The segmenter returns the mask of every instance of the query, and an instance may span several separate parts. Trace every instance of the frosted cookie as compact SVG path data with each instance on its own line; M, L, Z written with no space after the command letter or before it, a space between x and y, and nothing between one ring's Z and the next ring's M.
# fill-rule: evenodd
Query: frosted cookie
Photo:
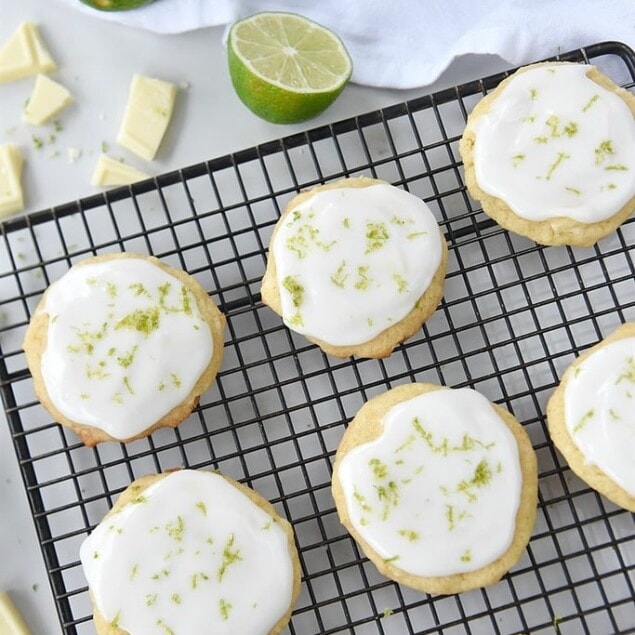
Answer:
M111 254L88 259L76 265L47 289L30 322L23 345L37 396L56 421L74 430L87 446L107 440L129 441L145 436L161 426L176 426L189 415L213 380L221 364L225 318L194 278L153 258L129 254Z
M291 525L278 515L272 505L253 490L217 473L192 469L139 478L127 488L107 515L81 545L80 556L94 608L94 621L97 633L112 635L162 633L191 635L199 633L258 635L272 635L281 632L288 622L300 588L300 566Z
M428 593L452 594L494 584L518 561L528 542L534 525L537 501L537 465L535 453L523 428L510 413L471 389L450 389L430 384L415 384L398 387L371 399L361 408L348 427L337 450L333 474L332 489L339 517L365 554L385 576L401 584Z
M563 455L573 472L594 489L622 508L635 512L635 462L633 453L635 446L635 322L623 324L611 335L579 356L565 372L558 387L549 400L547 408L548 429L553 442Z
M292 199L275 227L271 240L266 271L262 283L262 300L282 317L285 324L333 356L378 358L389 356L395 346L414 334L435 310L443 295L447 255L445 240L430 209L416 196L382 181L365 178L353 178L314 188Z
M465 179L470 194L482 203L483 211L503 227L545 245L590 246L613 231L627 219L635 209L635 97L602 74L594 66L566 63L542 63L520 69L479 102L470 115L459 147L465 166Z

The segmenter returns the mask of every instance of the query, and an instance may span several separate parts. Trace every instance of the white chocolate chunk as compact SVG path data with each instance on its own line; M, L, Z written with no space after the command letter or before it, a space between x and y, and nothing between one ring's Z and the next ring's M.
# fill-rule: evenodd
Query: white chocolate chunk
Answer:
M21 184L21 178L23 163L23 156L19 149L13 144L0 145L0 217L6 216L16 212L20 211L24 208L23 191Z
M128 185L148 178L150 176L133 167L122 163L102 154L99 159L91 179L91 185L104 187L107 186Z
M3 635L30 635L30 632L22 617L6 592L0 591L0 632Z
M30 22L23 22L0 50L0 83L13 81L41 73L53 72L57 67L55 62L46 48L43 42L37 26Z
M33 91L24 110L23 116L23 120L28 123L34 125L41 125L49 121L64 108L71 103L73 99L70 93L65 87L43 75L39 74L36 79Z
M127 106L117 139L119 144L146 160L153 160L156 154L170 122L173 112L177 89L175 85L168 82L135 74L132 80Z

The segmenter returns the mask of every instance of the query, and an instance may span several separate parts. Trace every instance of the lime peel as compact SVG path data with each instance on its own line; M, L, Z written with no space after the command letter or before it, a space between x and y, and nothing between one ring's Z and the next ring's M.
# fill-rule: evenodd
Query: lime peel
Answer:
M230 29L227 43L229 70L233 85L241 101L256 114L266 120L276 123L298 123L316 116L333 103L349 81L352 71L352 62L341 39L325 27L296 14L277 12L262 12L235 23Z
M125 11L139 8L152 2L155 0L79 0L83 3L94 9L102 11Z

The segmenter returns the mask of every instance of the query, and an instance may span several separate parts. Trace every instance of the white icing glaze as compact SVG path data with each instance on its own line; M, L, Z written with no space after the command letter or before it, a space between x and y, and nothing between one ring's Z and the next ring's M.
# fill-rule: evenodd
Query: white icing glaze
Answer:
M211 472L184 470L172 474L156 482L116 513L103 520L81 545L80 557L95 605L108 622L113 623L132 635L151 633L198 635L265 635L287 611L292 601L293 583L293 567L286 534L275 519L220 476Z
M74 267L48 289L43 309L49 316L46 347L43 354L41 370L49 397L57 409L73 421L102 429L116 439L129 438L145 430L185 399L209 363L213 350L212 333L199 312L194 295L176 278L143 259L114 259Z
M280 293L283 319L291 329L334 345L354 345L366 342L405 317L428 287L441 262L442 246L438 226L432 213L424 202L408 192L386 184L377 184L363 188L346 187L318 192L293 210L278 230L272 245L277 269L277 282Z
M477 118L473 124L475 134L474 161L477 182L484 191L505 201L516 214L531 221L539 221L562 216L584 223L599 222L617 213L635 194L635 124L632 113L621 98L588 78L589 65L544 65L517 75L494 100L488 112Z
M395 405L384 417L382 434L376 439L356 447L345 456L340 465L339 476L350 518L357 531L379 555L404 571L417 576L441 576L473 571L492 563L509 548L513 539L522 483L517 444L513 435L485 397L470 389L443 389L423 394Z
M583 454L588 465L595 465L631 495L635 495L635 336L617 340L596 350L571 373L566 381L564 397L566 427L573 441Z

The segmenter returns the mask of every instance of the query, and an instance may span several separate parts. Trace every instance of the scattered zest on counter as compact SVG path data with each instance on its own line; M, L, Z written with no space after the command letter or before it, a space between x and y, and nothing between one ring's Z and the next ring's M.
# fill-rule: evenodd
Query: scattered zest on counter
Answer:
M161 80L140 75L134 75L131 83L126 111L117 138L117 143L144 159L150 161L154 159L170 122L175 104L177 88L174 84Z
M0 51L0 83L4 83L43 73L47 73L56 70L57 66L44 44L37 26L31 22L22 22Z
M23 192L21 184L22 169L24 160L21 151L13 144L0 145L0 218L22 210L24 206Z
M39 74L36 79L33 91L25 107L23 115L23 120L28 123L34 125L41 125L48 122L64 108L71 103L73 99L70 93L65 87L43 75Z
M4 635L30 635L30 632L21 616L13 603L7 593L2 591L0 594L0 632Z
M131 166L122 163L102 154L99 158L91 179L91 185L106 187L111 186L128 185L151 177L147 174L142 172Z

